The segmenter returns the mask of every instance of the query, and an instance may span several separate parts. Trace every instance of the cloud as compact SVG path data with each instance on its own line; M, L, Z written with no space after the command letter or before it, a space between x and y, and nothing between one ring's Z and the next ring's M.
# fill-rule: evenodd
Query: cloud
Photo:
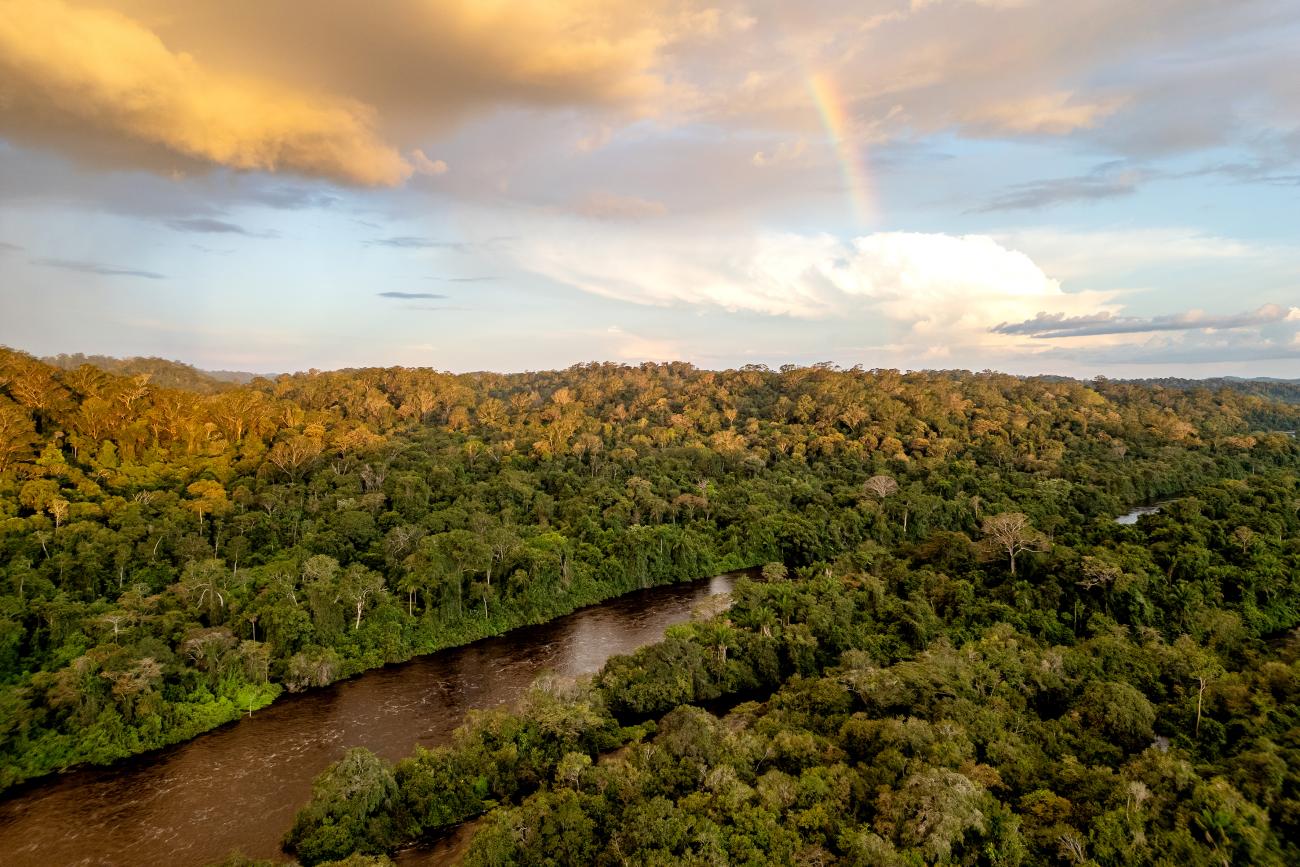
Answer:
M919 3L873 15L855 3L819 3L817 14L761 16L753 30L735 36L725 47L705 46L674 72L685 77L708 65L706 80L691 79L699 98L693 108L697 115L743 128L818 133L822 120L810 104L806 75L813 68L834 85L836 111L849 121L851 139L865 150L881 143L949 133L962 137L1024 139L1067 138L1130 160L1191 153L1229 144L1256 151L1271 134L1295 131L1297 99L1290 70L1299 28L1287 0L1247 0L1229 5L1212 0L1155 0L1145 3L1107 0L1074 5L1028 0L1008 3L962 2Z
M1143 366L1201 364L1211 365L1244 364L1300 359L1300 329L1293 323L1284 322L1261 329L1232 329L1211 331L1157 332L1142 340L1121 345L1094 346L1086 343L1076 346L1053 344L1051 349L1035 357L1043 359L1058 359L1109 367L1139 365ZM1256 372L1278 373L1275 364L1265 368L1255 368Z
M393 299L443 299L448 296L442 294L421 292L386 291L377 293L378 297Z
M192 233L232 234L253 238L267 238L276 237L275 233L262 233L252 232L236 224L212 218L202 217L179 218L166 221L167 226L177 231Z
M549 237L539 233L514 251L522 267L593 294L643 305L686 306L801 319L882 317L914 334L965 334L976 340L987 339L983 333L1003 322L1030 318L1041 309L1073 316L1109 309L1106 293L1067 293L1026 256L984 236L881 232L845 241L826 235L772 234L721 237L687 233L657 237L651 242L608 232L553 227Z
M1248 183L1257 183L1280 187L1300 187L1300 173L1289 174L1272 171L1263 166L1256 164L1250 165L1222 165L1214 167L1211 172L1224 175L1238 181Z
M415 148L403 157L404 144L448 132L469 118L510 106L598 106L626 108L645 103L664 89L653 68L663 47L678 38L692 38L709 16L668 0L611 3L588 0L520 4L498 0L394 0L376 15L346 1L223 4L221 9L153 0L105 0L92 8L57 0L0 0L0 134L73 154L87 161L140 166L166 174L211 164L246 171L287 172L363 186L394 186L414 173L441 174L447 165Z
M374 239L366 243L375 246L384 246L401 249L445 249L463 252L470 246L463 242L448 242L417 236L393 236L385 238Z
M1077 101L1074 93L1064 91L1015 98L975 108L963 115L963 124L977 130L983 128L995 133L1061 135L1096 126L1099 120L1114 113L1124 103L1121 98L1114 97L1101 101Z
M572 145L579 153L588 153L599 150L605 146L612 140L615 130L609 124L599 124L595 130L580 135Z
M681 343L677 341L655 338L629 332L618 326L611 326L604 332L609 338L603 342L611 355L621 360L631 362L664 362L684 359L687 352Z
M1244 158L1221 160L1212 163L1195 172L1189 172L1188 176L1215 175L1242 183L1255 183L1283 187L1300 186L1300 125L1285 134L1265 134L1257 137L1253 153Z
M302 186L281 185L270 187L260 187L247 191L242 191L241 195L252 201L280 210L322 209L331 207L339 201L338 197L322 191Z
M1145 333L1167 331L1212 330L1230 330L1256 327L1280 322L1300 320L1300 307L1287 308L1274 304L1267 304L1251 312L1232 315L1212 315L1196 310L1175 314L1145 318L1116 316L1108 312L1070 317L1060 313L1049 314L1041 312L1031 319L1013 323L1003 323L992 329L995 333L1031 336L1040 339L1056 339L1073 337Z
M0 253L7 252L21 251L23 248L18 245L6 242L0 242Z
M634 196L628 196L599 191L590 194L579 202L573 210L584 216L600 219L613 220L638 220L667 215L667 209L664 203Z
M881 4L883 12L846 0L755 10L739 0L563 0L522 4L499 0L390 0L378 16L347 0L180 5L166 0L101 0L84 6L62 0L0 0L0 135L93 162L191 175L206 167L297 173L347 184L391 185L415 174L443 175L449 162L479 185L473 162L500 166L499 154L533 150L537 128L548 125L569 155L591 155L642 134L647 118L662 130L708 129L734 136L749 165L802 164L801 139L815 152L825 133L807 84L817 69L833 87L851 145L867 150L945 133L984 138L1077 138L1131 159L1235 143L1252 152L1295 132L1296 97L1289 74L1295 34L1283 0L1153 0L1147 3L933 2ZM506 116L531 129L528 136L489 143L489 152L457 150L448 143L472 121ZM1019 191L1030 203L1054 194L1093 198L1126 193L1123 179L1083 178L1048 189ZM1280 183L1295 173L1284 169L1261 176Z
M756 151L750 161L753 165L760 168L775 166L796 161L803 155L807 147L807 141L802 137L796 140L779 142L770 153Z
M0 83L6 107L0 129L19 137L52 140L75 148L79 138L119 137L198 161L244 170L289 171L364 185L392 185L410 175L410 166L375 134L372 110L345 98L325 97L274 82L218 73L188 54L171 50L155 33L118 11L74 7L58 0L9 0L0 6Z
M978 212L991 212L1041 208L1069 202L1100 200L1130 195L1136 192L1140 184L1155 177L1151 172L1126 166L1121 163L1108 163L1085 175L1041 180L1013 186L984 205L974 210Z
M432 176L444 175L449 169L447 163L441 159L431 160L421 149L416 149L411 152L410 158L415 171L421 174Z
M96 262L55 258L32 259L32 264L103 276L128 276L149 279L166 279L165 275L151 271L116 267Z
M1235 239L1211 235L1195 228L1123 226L1086 231L1057 229L1035 226L996 233L994 237L1002 243L1024 251L1047 271L1063 281L1078 278L1096 279L1104 275L1126 274L1136 269L1193 263L1200 265L1207 263L1262 258L1268 254L1268 249ZM1293 253L1283 252L1283 258L1290 259Z
M1253 341L1247 344L1227 345L1222 344L1194 346L1182 348L1157 348L1152 351L1113 355L1101 362L1111 364L1136 364L1147 365L1170 364L1210 364L1221 365L1227 363L1267 362L1300 359L1300 347L1293 344L1278 344L1270 341L1261 343Z

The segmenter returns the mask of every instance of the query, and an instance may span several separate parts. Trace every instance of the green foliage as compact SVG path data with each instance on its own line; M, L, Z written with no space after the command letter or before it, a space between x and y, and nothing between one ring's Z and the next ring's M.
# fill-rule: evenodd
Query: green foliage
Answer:
M366 750L354 750L316 779L310 804L298 814L285 845L308 866L352 852L376 853L394 848L401 840L418 838L474 817L495 803L515 801L548 781L571 778L590 765L592 757L623 743L633 731L621 729L605 709L601 695L589 690L543 684L531 691L517 714L499 710L474 713L449 746L419 751L392 769Z
M671 629L663 642L610 661L579 698L594 713L629 720L662 713L652 736L609 754L530 738L528 750L545 752L546 765L478 764L481 798L458 800L460 819L488 813L467 854L467 865L729 863L1218 865L1296 863L1300 782L1300 618L1270 627L1300 599L1300 585L1291 579L1270 585L1270 618L1247 617L1261 600L1250 591L1255 566L1232 552L1235 522L1276 527L1264 548L1294 568L1299 557L1296 477L1281 472L1201 487L1194 508L1169 508L1128 528L1098 521L1055 543L1027 581L1011 581L1002 562L961 561L963 568L936 572L929 553L900 545L893 553L868 545L799 580L739 581L727 612ZM538 708L533 704L493 719L503 732L528 729ZM1151 608L1115 604L1135 586L1151 597ZM1197 572L1182 573L1177 564L1199 551ZM445 757L429 766L454 767Z
M298 814L286 840L286 846L297 853L301 861L309 865L346 857L358 849L364 854L383 853L399 841L395 819L398 790L392 767L368 750L355 747L314 782L310 806Z
M663 644L610 663L588 692L545 691L520 712L477 716L454 744L383 768L356 758L354 772L325 783L291 838L304 861L382 851L484 812L502 864L521 833L564 859L601 860L611 839L645 861L914 863L938 859L986 863L1141 863L1158 851L1191 863L1294 857L1279 841L1299 839L1294 660L1280 643L1300 619L1296 440L1300 409L1230 387L1214 391L964 373L755 368L709 373L684 365L596 365L508 376L374 368L229 384L152 361L107 372L72 358L55 367L0 349L0 788L82 762L101 763L182 740L262 707L285 690L313 689L364 670L558 615L634 589L768 563L761 580L739 584L730 614L674 628ZM719 726L678 705L765 699ZM1178 499L1130 528L1111 523L1129 503ZM994 549L996 516L1010 516L1022 542ZM629 748L622 761L596 757L657 727L655 740ZM358 800L337 795L357 780L371 780Z

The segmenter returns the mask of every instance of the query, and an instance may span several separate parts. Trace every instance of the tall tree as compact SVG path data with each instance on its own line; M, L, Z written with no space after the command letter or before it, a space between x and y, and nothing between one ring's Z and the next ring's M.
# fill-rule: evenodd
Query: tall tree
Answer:
M1022 513L1014 512L998 514L985 518L982 528L985 538L1008 556L1011 575L1016 575L1016 558L1021 553L1047 550L1048 544L1046 538L1032 527L1027 516Z

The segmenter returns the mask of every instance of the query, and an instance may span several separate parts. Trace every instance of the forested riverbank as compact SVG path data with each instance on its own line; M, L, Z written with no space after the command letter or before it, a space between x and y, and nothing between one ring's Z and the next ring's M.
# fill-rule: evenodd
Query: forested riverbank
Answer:
M348 864L386 863L381 854L485 813L467 850L470 867L558 864L920 864L1285 865L1300 860L1300 492L1293 470L1204 485L1133 527L1096 522L1065 531L1012 574L1008 558L988 559L953 533L940 544L860 545L826 567L789 579L778 566L737 586L728 612L672 629L664 642L610 661L592 683L541 684L518 710L472 715L455 744L390 765L359 749L322 775L287 842L307 865L354 854ZM719 715L718 698L758 696Z
M201 867L237 850L261 858L275 857L299 807L310 797L312 780L350 748L361 746L392 762L406 756L415 745L432 747L448 743L470 710L514 705L525 697L535 679L548 672L567 678L595 672L611 656L660 640L669 626L689 620L692 611L730 589L736 576L725 576L637 591L552 621L364 673L346 681L286 697L249 718L168 749L101 767L88 767L57 777L32 781L0 799L0 847L6 867L46 867L51 864L165 864L169 867Z
M195 391L156 387L144 376L118 376L87 366L60 370L18 353L2 351L0 366L0 786L84 762L104 762L193 736L267 703L285 690L308 689L390 662L547 618L630 590L773 561L800 568L868 545L962 550L993 514L1023 512L1044 539L1110 519L1128 506L1296 462L1295 440L1259 430L1294 423L1300 410L1227 389L1212 392L951 372L840 371L824 367L703 372L688 365L587 365L553 373L455 375L399 368L301 374Z

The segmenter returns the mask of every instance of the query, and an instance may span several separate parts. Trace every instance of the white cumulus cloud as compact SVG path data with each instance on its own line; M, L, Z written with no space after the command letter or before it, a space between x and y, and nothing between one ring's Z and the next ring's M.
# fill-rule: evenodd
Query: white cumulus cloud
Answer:
M1000 323L1027 320L1043 312L1065 316L1094 315L1116 309L1105 292L1067 292L1027 256L987 236L928 233L880 232L845 241L830 235L773 234L737 235L720 240L683 234L651 239L625 237L588 229L560 231L520 244L515 252L526 269L591 293L647 306L689 306L804 319L854 318L883 319L930 342L957 334L985 342L1006 337L987 333ZM581 237L581 244L565 238Z

